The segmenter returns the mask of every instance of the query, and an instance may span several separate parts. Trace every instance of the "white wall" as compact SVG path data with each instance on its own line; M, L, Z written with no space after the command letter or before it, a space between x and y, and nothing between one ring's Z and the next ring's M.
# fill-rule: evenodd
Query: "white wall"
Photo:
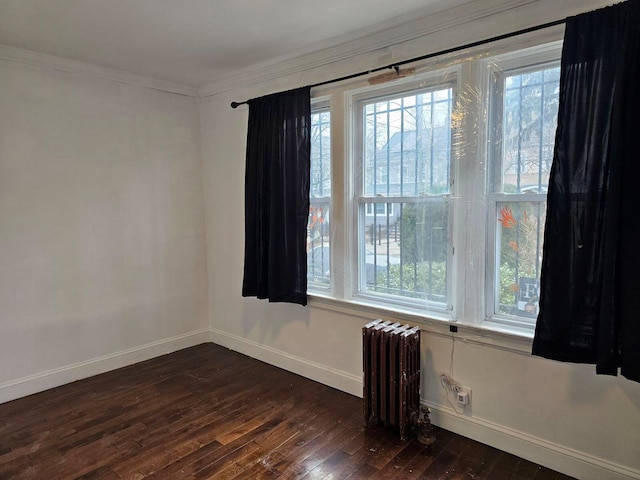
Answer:
M247 107L231 110L228 103L353 73L406 58L550 21L606 4L602 1L528 2L500 2L485 2L502 13L473 16L465 7L446 17L433 18L433 25L422 25L425 35L400 44L364 52L358 43L325 54L343 59L331 63L319 55L299 60L299 73L281 74L296 71L295 61L264 70L262 79L255 72L202 88L201 123L205 184L210 315L214 341L358 395L361 391L361 326L378 312L314 301L309 308L241 298L243 264L243 201L244 159ZM597 480L640 478L640 386L623 378L596 376L592 366L563 364L529 356L530 340L513 341L499 335L483 335L472 329L460 328L451 365L453 339L442 325L428 322L423 330L423 401L432 407L434 423L581 478ZM472 406L464 415L457 415L443 399L437 376L452 369L455 380L473 389ZM398 36L411 37L408 25Z
M581 12L608 3L601 0L485 0L428 21L417 20L392 31L341 47L226 79L203 88L200 109L193 98L132 84L121 74L115 82L80 67L75 74L26 62L0 59L0 402L202 341L210 337L217 342L355 394L361 393L361 325L381 312L316 301L307 308L242 298L244 149L246 130L246 107L231 111L230 102L328 79ZM640 386L623 378L595 377L592 367L556 363L526 355L528 344L461 328L455 344L443 325L427 322L423 331L423 401L432 407L434 423L587 480L640 478ZM473 389L472 408L458 417L442 398L437 374L452 370L455 380ZM471 11L481 2L487 11Z
M208 339L204 217L197 99L97 77L85 72L65 73L38 63L29 55L29 62L0 60L0 402Z

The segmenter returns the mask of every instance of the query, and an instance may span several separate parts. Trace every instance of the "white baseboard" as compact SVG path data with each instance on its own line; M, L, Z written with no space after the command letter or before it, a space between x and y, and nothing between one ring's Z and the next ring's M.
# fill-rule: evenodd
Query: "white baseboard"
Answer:
M434 425L478 441L552 469L583 480L627 480L640 479L640 472L576 450L476 417L458 415L451 408L424 402L432 410L431 419ZM214 329L210 330L212 342L335 388L360 397L362 396L362 378L343 371L337 370L279 350L221 331Z
M362 397L362 377L336 369L215 329L204 329L173 337L86 361L0 384L0 404L12 400L68 383L203 343L212 342L356 396ZM640 479L640 471L518 431L480 418L460 415L450 408L441 405L424 402L431 410L431 419L434 425L486 444L582 480L629 480Z
M640 471L625 467L577 450L573 449L483 419L457 414L452 408L423 401L431 410L430 418L433 424L450 431L491 446L565 474L583 480L627 480L640 479Z
M212 342L281 368L353 395L362 398L362 378L344 371L336 369L272 348L220 330L210 329Z
M85 378L143 361L179 350L210 341L209 329L203 329L146 344L111 354L39 373L0 384L0 403L6 402Z

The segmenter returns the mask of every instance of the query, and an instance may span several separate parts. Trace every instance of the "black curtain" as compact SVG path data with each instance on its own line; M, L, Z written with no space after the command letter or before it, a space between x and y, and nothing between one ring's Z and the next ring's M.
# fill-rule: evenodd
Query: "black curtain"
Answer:
M533 354L561 361L595 364L598 374L616 375L618 371L631 380L640 381L640 199L640 22L640 0L630 1L567 19L561 65L560 100L554 157L549 185L541 280L540 308L533 346Z
M242 296L253 296L273 302L286 302L307 305L307 292L306 229L309 211L310 142L311 130L310 87L275 94L247 101L249 108L245 181L245 245L244 274Z

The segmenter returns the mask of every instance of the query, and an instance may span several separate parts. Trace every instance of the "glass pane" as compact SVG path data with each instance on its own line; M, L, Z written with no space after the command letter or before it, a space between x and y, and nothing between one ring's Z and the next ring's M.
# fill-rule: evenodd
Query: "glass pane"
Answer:
M311 200L307 230L307 281L309 287L317 286L326 287L330 284L330 249L329 202L328 198L331 194L331 147L330 124L330 111L326 109L312 112L311 119L311 148L310 155L311 159L310 172L310 196Z
M308 286L320 286L327 287L330 283L330 236L329 213L329 202L323 203L312 203L310 207L310 212L307 233L307 278Z
M327 197L331 195L331 147L330 114L329 110L324 110L311 113L311 148L310 155L311 159L310 184L310 198Z
M389 196L417 196L426 194L435 195L449 192L450 159L451 149L451 113L454 93L450 87L371 103L364 105L364 149L363 170L364 196L382 195Z
M546 193L554 146L559 96L559 84L560 68L556 67L537 71L517 74L505 77L503 110L503 128L502 193Z
M435 201L420 203L375 204L375 209L370 203L363 205L364 209L374 212L378 210L378 205L385 205L384 213L365 217L365 232L361 239L360 250L363 256L364 271L362 291L386 294L406 298L441 303L446 306L448 214L448 201L443 198Z
M542 255L542 248L546 210L546 202L499 202L497 212L497 278L496 313L536 318L538 311L538 293Z

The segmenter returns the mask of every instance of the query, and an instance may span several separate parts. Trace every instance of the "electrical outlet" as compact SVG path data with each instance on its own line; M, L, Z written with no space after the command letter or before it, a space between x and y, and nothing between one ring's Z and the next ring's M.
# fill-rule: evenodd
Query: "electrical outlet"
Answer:
M471 389L469 389L465 387L459 386L459 390L456 395L456 399L458 404L464 407L466 407L470 405L471 399Z
M448 394L452 394L457 404L463 407L469 406L471 401L471 389L461 385L456 382L446 374L442 373L440 377L442 387L446 390Z
M458 404L464 408L470 404L471 398L471 389L468 388L461 385L456 382L446 374L442 373L440 377L442 387L447 391L447 394L452 394Z

